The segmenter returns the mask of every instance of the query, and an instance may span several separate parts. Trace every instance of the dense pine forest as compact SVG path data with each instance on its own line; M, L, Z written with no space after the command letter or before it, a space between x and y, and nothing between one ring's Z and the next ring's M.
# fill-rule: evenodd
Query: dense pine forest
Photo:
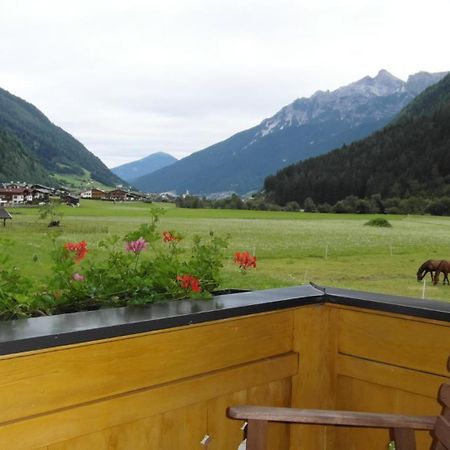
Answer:
M50 175L46 169L27 151L19 140L14 135L0 130L0 180L21 180L25 179L29 182L37 182L51 184L51 180Z
M267 199L280 205L295 202L310 208L322 205L335 205L350 196L354 204L356 198L371 200L374 205L374 197L395 209L402 201L414 199L423 205L417 209L433 208L433 202L450 202L450 159L450 75L440 82L429 88L408 105L391 124L367 138L324 155L292 165L267 178L264 185Z

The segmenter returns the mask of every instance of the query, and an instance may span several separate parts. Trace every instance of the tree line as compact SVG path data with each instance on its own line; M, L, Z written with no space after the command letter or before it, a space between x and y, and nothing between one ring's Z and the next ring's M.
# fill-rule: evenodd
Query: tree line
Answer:
M243 199L236 195L225 199L214 200L193 196L180 197L176 199L176 206L181 208L204 209L229 209L275 211L287 211L294 212L298 211L328 213L381 214L427 214L443 216L450 215L450 195L433 199L412 196L407 198L396 197L383 199L380 194L373 195L369 198L361 198L351 195L332 204L326 202L316 204L311 197L306 198L302 205L295 201L288 202L283 206L268 201L263 195L260 194L248 199Z
M341 148L328 154L292 165L267 178L264 184L267 199L282 206L294 200L303 206L306 199L310 198L317 204L329 203L334 204L350 195L367 200L378 193L383 199L406 199L412 197L434 200L450 195L450 102L430 116L417 117L404 122L396 123L363 140Z

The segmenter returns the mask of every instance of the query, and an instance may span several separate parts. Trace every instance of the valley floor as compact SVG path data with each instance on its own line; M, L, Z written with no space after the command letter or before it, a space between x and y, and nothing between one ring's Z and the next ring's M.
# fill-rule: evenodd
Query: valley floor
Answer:
M169 204L161 204L166 213L160 219L160 230L176 230L187 238L197 233L204 235L211 231L221 236L230 236L222 286L226 288L261 289L313 282L320 285L340 287L398 295L450 300L450 286L432 286L428 277L425 285L416 281L417 268L427 259L450 259L450 218L423 216L384 216L393 224L392 228L375 228L364 225L372 216L226 210L205 210L179 209ZM149 206L142 203L117 203L83 200L79 208L66 207L61 222L62 235L58 238L64 242L86 240L93 250L100 240L111 234L121 234L135 228L149 218ZM14 240L12 258L21 270L41 276L49 270L49 254L51 246L46 222L37 220L38 210L27 208L10 208L13 219L0 228L0 237ZM232 260L233 252L246 250L257 255L257 268L243 275L239 273Z

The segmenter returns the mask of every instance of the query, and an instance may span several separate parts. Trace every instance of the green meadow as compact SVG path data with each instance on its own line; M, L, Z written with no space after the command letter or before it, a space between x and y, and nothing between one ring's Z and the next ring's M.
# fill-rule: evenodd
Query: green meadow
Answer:
M159 230L175 230L185 237L180 245L188 246L194 234L205 235L212 231L221 236L230 236L222 288L262 289L302 284L310 282L323 285L417 297L422 297L424 289L426 298L450 300L450 286L432 286L428 277L425 285L416 281L417 267L427 259L450 259L450 218L423 216L384 216L392 223L392 228L377 228L364 225L372 216L260 211L179 209L169 204L160 204L166 212L160 217ZM79 208L64 207L61 225L62 235L58 238L61 242L86 240L91 251L90 257L95 258L97 242L108 235L121 234L134 229L149 219L149 205L141 203L117 203L83 200ZM19 269L39 278L48 272L51 243L47 221L38 221L38 208L8 208L14 219L0 226L0 238L8 238L14 243L10 248L10 256ZM233 263L233 252L245 250L257 255L257 268L242 276Z

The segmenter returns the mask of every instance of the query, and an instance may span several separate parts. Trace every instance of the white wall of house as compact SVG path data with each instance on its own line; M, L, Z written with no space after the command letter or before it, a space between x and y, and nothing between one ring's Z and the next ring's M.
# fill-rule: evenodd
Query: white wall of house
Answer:
M80 197L83 198L92 198L92 190L88 190L90 191L85 191L80 193Z
M12 203L15 204L20 204L24 203L24 195L22 194L13 194L12 199Z

